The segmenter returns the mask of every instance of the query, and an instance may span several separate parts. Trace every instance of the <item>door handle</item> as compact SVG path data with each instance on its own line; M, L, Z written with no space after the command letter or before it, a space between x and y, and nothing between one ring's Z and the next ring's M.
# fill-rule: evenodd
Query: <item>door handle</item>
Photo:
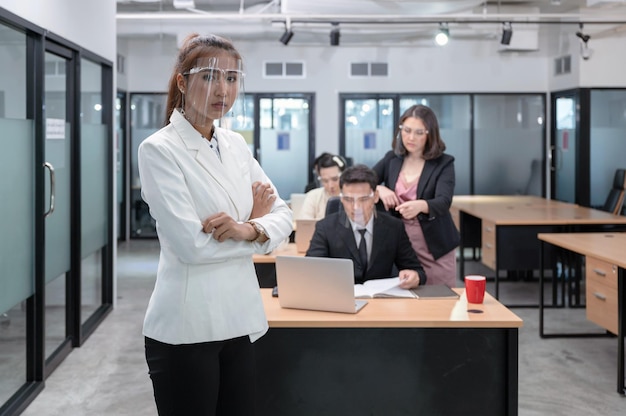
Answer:
M50 195L49 202L50 202L48 211L44 215L44 219L50 215L54 212L55 188L55 173L54 168L52 164L48 162L44 162L43 166L49 170L50 174Z

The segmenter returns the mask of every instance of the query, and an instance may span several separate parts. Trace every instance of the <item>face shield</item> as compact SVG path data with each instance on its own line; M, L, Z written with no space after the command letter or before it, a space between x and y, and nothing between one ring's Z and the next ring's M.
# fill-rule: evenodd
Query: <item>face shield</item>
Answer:
M194 67L182 74L187 82L184 90L182 103L184 114L188 121L197 128L207 128L213 124L215 120L220 120L226 116L231 117L237 117L231 112L236 111L243 111L244 105L236 105L239 101L243 102L243 82L244 74L242 70L241 60L235 58L226 53L219 57L215 57L199 59Z

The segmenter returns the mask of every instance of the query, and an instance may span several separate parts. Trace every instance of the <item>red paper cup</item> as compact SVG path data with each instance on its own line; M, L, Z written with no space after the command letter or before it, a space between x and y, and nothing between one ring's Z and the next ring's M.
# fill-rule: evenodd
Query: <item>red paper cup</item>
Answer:
M465 287L466 295L468 303L481 304L483 303L486 285L486 277L479 275L469 275L465 277Z

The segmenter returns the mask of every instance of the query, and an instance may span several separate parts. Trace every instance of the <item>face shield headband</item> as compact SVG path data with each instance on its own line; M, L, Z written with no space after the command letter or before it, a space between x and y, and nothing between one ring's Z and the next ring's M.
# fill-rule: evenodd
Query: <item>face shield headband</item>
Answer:
M237 105L237 102L242 101L244 96L243 87L244 74L242 70L241 60L232 57L220 58L213 57L198 60L192 68L183 74L187 86L183 91L182 107L183 113L189 122L197 128L207 128L213 125L215 120L220 120L220 124L223 124L221 120L226 117L240 117L233 113L244 109L244 105Z

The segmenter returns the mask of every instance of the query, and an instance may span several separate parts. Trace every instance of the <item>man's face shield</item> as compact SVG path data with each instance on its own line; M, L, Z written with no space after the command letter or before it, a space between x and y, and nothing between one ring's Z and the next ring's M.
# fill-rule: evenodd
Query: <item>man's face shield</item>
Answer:
M187 86L183 90L183 109L186 118L196 127L206 127L212 125L215 120L219 120L232 110L238 98L243 99L243 80L244 76L240 60L226 54L216 57L199 59L195 66L183 74Z

